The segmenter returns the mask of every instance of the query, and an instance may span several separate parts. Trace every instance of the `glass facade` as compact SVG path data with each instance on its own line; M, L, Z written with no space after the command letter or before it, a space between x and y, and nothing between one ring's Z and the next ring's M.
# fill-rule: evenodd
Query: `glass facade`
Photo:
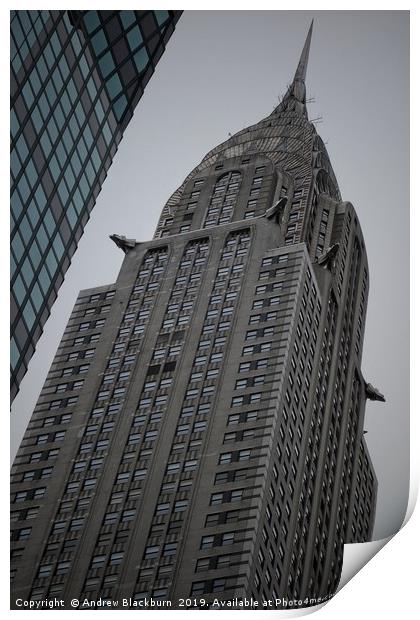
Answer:
M180 16L181 11L11 11L11 334L11 389L13 398L17 392L67 269L126 127Z

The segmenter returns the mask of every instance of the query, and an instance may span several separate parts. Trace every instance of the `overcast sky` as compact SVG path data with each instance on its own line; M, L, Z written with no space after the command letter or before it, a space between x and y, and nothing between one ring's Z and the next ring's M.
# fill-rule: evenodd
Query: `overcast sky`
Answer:
M308 107L311 120L322 117L316 128L327 146L343 198L355 206L365 237L370 269L370 289L362 369L367 380L385 394L387 403L368 402L366 416L367 441L379 481L375 538L382 538L396 531L404 518L409 480L409 173L409 13L393 11L185 11L127 129L45 329L13 405L11 428L13 457L28 422L79 290L115 281L124 256L107 237L114 232L145 241L152 237L162 206L204 154L232 134L270 114L293 76L311 18L315 20L307 78L307 94L315 100Z

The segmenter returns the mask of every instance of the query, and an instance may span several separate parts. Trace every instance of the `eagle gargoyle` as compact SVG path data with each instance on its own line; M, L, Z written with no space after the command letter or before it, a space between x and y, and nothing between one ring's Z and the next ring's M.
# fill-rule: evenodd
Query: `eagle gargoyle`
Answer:
M333 267L334 261L339 249L339 244L335 243L319 256L317 257L316 261L320 266L325 267L330 270Z
M365 394L367 399L374 401L386 402L384 396L375 388L369 383L365 383Z
M128 239L124 236L113 234L114 235L110 235L110 239L116 244L118 248L122 249L124 253L127 253L130 249L134 248L136 244L136 240L134 239Z

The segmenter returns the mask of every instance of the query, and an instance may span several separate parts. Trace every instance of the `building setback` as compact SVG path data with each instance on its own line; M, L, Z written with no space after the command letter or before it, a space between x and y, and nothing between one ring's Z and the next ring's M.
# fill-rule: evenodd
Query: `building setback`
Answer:
M125 129L180 16L180 11L33 11L11 11L11 171L12 177L11 200L12 225L11 252L12 271L11 290L11 395L15 397L73 255L105 178Z
M368 269L364 241L354 208L342 199L323 143L306 115L305 80L312 26L292 84L280 104L267 118L233 136L207 154L166 203L153 240L141 243L115 235L111 236L126 255L116 283L80 293L13 467L12 606L17 598L40 600L53 597L94 601L103 599L140 605L152 601L181 608L180 598L190 597L209 607L217 601L285 599L279 606L293 607L308 597L307 605L333 593L340 579L344 543L368 541L373 533L377 483L363 436L365 398L384 400L381 394L364 381L360 367L368 290Z

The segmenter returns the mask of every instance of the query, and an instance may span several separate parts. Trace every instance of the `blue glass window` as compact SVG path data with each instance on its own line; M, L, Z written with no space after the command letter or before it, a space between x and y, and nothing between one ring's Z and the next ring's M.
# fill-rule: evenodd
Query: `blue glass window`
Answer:
M140 30L138 26L136 26L126 34L127 39L131 50L135 50L137 47L143 43L143 39Z
M89 74L89 68L88 64L84 55L80 57L79 62L79 67L81 71L84 78L85 80Z
M43 220L47 230L47 231L51 237L55 229L55 222L51 212L47 210L44 215L44 220Z
M65 178L68 188L71 190L75 182L75 177L70 166L66 170L65 174Z
M34 23L35 30L37 34L39 34L43 28L43 23L40 15L38 15ZM43 13L45 12L40 12Z
M44 24L47 24L50 18L50 14L49 11L41 11L41 16L44 22Z
M119 77L117 73L116 73L107 81L106 86L107 90L111 99L113 99L120 93L122 89L122 85Z
M48 101L46 96L43 92L38 99L38 105L37 107L44 121L46 120L50 111L50 109Z
M64 81L66 81L70 73L70 72L66 58L62 56L58 64L62 74Z
M32 225L34 229L35 228L39 220L40 216L38 208L35 201L31 200L30 204L28 206L27 210L27 214Z
M17 231L11 243L11 247L18 262L23 255L24 251L24 246L18 232Z
M14 110L11 110L10 117L10 125L11 133L12 137L15 137L19 129L19 122L15 113Z
M84 122L86 118L85 113L81 104L79 100L75 108L75 113L77 117L79 124L79 125L83 125Z
M98 151L96 147L94 147L91 154L91 159L96 172L98 172L101 166L101 160Z
M25 36L21 28L19 21L15 18L13 21L13 27L12 31L18 48L21 46L24 40Z
M92 33L94 30L100 26L100 21L98 15L96 11L89 11L85 14L83 19L88 33Z
M64 83L60 72L58 68L56 68L53 73L52 75L52 79L56 88L57 92L60 92L62 88Z
M60 196L62 204L64 205L67 201L69 194L64 179L62 179L58 187L58 192Z
M30 299L28 299L23 310L23 316L28 327L28 329L31 329L35 322L36 317L33 309L32 306Z
M16 55L11 64L12 64L13 69L17 74L20 69L22 63L18 55ZM13 51L12 54L10 55L13 55Z
M95 110L99 123L101 123L105 115L104 112L103 107L99 99L95 105Z
M33 163L31 159L27 162L25 170L29 183L32 189L35 186L38 180L38 174Z
M93 79L94 78L90 78L87 83L87 89L89 93L91 100L94 101L98 91L97 91L95 83Z
M83 175L80 180L79 183L80 190L85 201L87 199L90 189L89 185L86 179L85 175Z
M41 83L37 73L35 69L31 71L29 78L34 94L37 95L41 87Z
M10 224L11 230L14 230L16 222L17 221L14 214L12 210L11 209L10 218Z
M64 245L61 238L59 234L57 233L52 244L55 251L56 255L60 261L61 258L64 254L65 250Z
M26 41L29 47L32 48L33 45L36 39L35 34L32 29L32 31L28 33Z
M53 155L50 160L49 165L49 169L55 183L57 181L60 175L61 170L57 159L55 155Z
M29 152L26 142L22 133L19 138L16 142L16 147L22 162L25 160Z
M105 123L102 129L102 133L106 143L108 145L111 143L112 139L112 134L110 129L108 123Z
M40 142L43 149L45 155L47 159L51 150L52 146L52 145L48 135L47 132L44 131L40 138Z
M83 136L85 140L87 146L89 150L93 143L93 136L90 128L89 125L86 125L83 132Z
M71 38L71 41L73 46L74 52L75 50L76 55L79 55L81 51L82 48L78 34L75 30Z
M128 102L126 97L123 93L114 103L113 101L113 108L115 113L118 120L121 120L127 107Z
M25 243L27 243L31 237L32 231L28 218L27 218L26 214L25 214L22 219L19 226L19 230L21 235L24 242Z
M37 269L40 263L42 258L37 246L35 239L34 239L32 243L29 251L29 255L30 257L35 270Z
M20 305L22 303L26 293L26 288L24 284L20 275L18 274L12 288L13 291L17 301Z
M27 285L29 286L32 280L34 273L28 257L26 257L26 258L22 264L21 271L22 276Z
M73 202L76 212L80 214L82 212L84 205L84 201L80 191L77 187L73 195Z
M67 155L65 150L61 142L58 142L57 146L56 147L56 153L57 159L59 163L62 168L64 166L67 159Z
M34 96L31 88L29 82L26 82L22 89L22 93L26 103L28 109L30 108L34 100Z
M41 212L46 204L46 196L44 191L41 185L39 185L35 193L35 197L39 207Z
M70 130L74 140L76 140L79 133L79 126L75 115L73 114L69 120L69 124Z
M17 266L13 256L14 255L10 253L10 268L11 280L14 275L15 275Z
M19 18L23 31L26 35L31 30L32 26L29 16L27 11L21 11L23 12L19 12Z
M68 83L66 88L72 102L76 101L78 96L76 87L74 82L71 78Z
M17 152L15 149L13 149L10 156L11 170L12 172L14 177L18 177L17 176L21 169L21 163L18 157Z
M100 30L97 34L92 37L91 42L95 51L96 55L99 55L108 45L108 43L103 31L104 30Z
M32 121L37 132L40 133L40 131L43 125L43 120L37 106L33 109L31 116L32 120Z
M41 225L37 232L36 236L40 247L42 252L44 252L48 245L48 241L49 239L47 234L43 225Z
M18 362L20 354L15 340L13 336L11 339L10 356L11 360L11 365L13 369L15 368Z
M71 203L68 207L66 212L67 218L71 228L73 229L76 224L78 217L78 216L72 204L71 206Z
M28 198L30 193L30 189L28 184L24 176L22 176L19 181L18 186L23 202L26 202Z
M86 164L85 169L85 173L89 180L92 186L95 179L96 175L95 169L90 161L89 160Z
M45 48L44 55L45 61L50 72L55 62L55 57L51 47L48 43Z
M125 10L119 12L122 23L125 29L126 29L136 21L136 17L135 16L134 11Z
M43 295L39 286L37 283L35 283L32 290L30 295L35 311L38 311L42 305L43 299Z
M77 150L82 162L86 159L87 154L87 150L85 144L83 140L83 137L80 137L79 141L77 144Z
M137 69L139 73L144 70L145 66L146 67L149 60L148 54L146 48L143 47L143 48L138 51L134 56L134 61L136 65Z
M54 117L56 121L56 123L60 131L62 129L65 123L65 119L62 110L61 106L57 106L54 111Z
M44 58L41 56L38 60L36 65L42 81L44 82L46 79L49 73Z
M57 97L57 95L56 90L53 82L51 79L46 83L45 88L45 94L48 101L49 107L50 109L56 101Z
M158 25L160 26L169 18L169 14L168 11L164 10L158 10L154 12Z
M74 151L73 156L72 154L71 162L75 175L78 176L81 170L82 166L82 165L78 156L77 151Z
M26 42L24 42L21 46L19 50L19 53L22 60L23 61L29 53L29 48Z
M70 129L66 128L63 133L62 138L62 142L68 154L70 152L74 143L71 136Z
M56 269L58 265L57 260L54 253L52 248L51 248L48 253L45 260L47 266L51 274L54 274Z
M115 64L112 56L110 52L107 52L103 57L99 59L99 66L102 74L105 79L115 68Z
M41 287L41 288L44 292L44 294L46 294L48 290L51 283L51 278L45 266L43 266L40 271L39 275L38 276L38 281Z
M51 142L54 144L58 137L58 130L53 116L52 116L49 121L47 126L49 134L50 134Z
M21 61L18 55L12 61L12 66L15 73L19 73L18 72L21 66Z
M56 32L54 32L51 37L50 42L51 43L56 56L59 57L59 56L62 51L62 46L60 43L58 36Z

